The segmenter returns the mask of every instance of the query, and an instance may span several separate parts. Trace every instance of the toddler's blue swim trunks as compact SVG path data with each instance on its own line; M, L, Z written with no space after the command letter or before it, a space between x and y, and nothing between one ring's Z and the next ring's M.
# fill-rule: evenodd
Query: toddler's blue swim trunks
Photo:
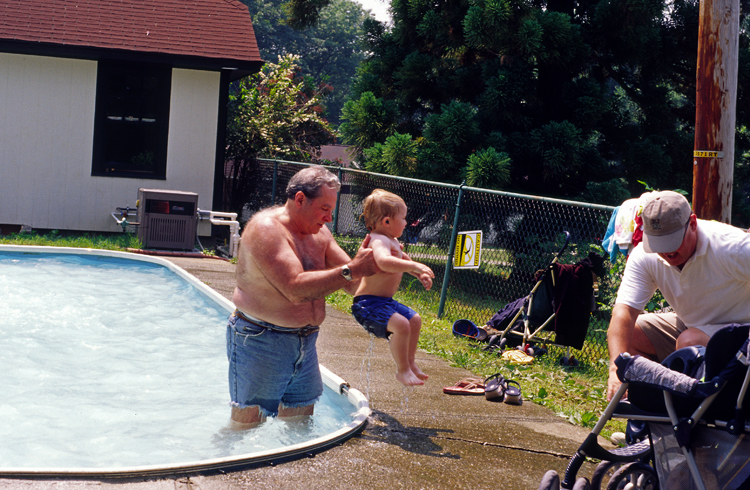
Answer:
M353 315L357 322L361 325L369 332L379 338L383 338L387 339L391 333L387 331L387 324L392 315L397 313L409 320L417 313L410 308L389 297L383 297L371 295L361 295L354 297L351 309Z

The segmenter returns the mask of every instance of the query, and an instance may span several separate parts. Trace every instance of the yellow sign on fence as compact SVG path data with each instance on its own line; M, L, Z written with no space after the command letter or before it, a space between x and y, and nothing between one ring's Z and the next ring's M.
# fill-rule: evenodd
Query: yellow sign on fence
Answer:
M478 268L481 260L481 249L482 231L470 231L466 232L458 232L454 257L454 268L458 269L463 268Z

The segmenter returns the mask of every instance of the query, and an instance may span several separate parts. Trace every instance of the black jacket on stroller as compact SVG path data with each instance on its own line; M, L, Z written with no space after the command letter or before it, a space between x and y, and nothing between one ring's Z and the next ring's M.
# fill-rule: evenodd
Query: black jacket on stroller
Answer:
M555 344L582 349L587 332L591 313L596 308L593 293L593 280L592 271L602 276L601 263L597 265L591 256L571 265L555 263L551 264L548 270L538 273L537 278L543 282L534 294L528 314L529 323L536 326L542 325L551 315L555 315L554 324ZM488 325L497 330L504 331L519 311L528 306L529 296L513 300L500 310L488 321ZM523 331L523 321L519 317L511 330ZM508 345L515 345L510 336ZM543 278L538 278L544 272Z

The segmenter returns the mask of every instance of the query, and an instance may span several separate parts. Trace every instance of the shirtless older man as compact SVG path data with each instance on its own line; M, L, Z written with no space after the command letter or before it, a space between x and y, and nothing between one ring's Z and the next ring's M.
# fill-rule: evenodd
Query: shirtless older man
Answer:
M267 416L292 417L312 414L314 404L322 393L323 388L315 345L320 325L325 317L325 296L341 288L354 294L361 278L379 272L366 241L352 260L337 244L325 224L330 222L340 184L337 177L324 168L316 166L305 169L294 175L287 186L287 202L282 206L271 207L258 213L247 223L241 237L237 270L237 286L232 297L237 310L229 319L227 334L227 349L229 360L229 381L232 406L230 427L236 429L249 428L264 420Z

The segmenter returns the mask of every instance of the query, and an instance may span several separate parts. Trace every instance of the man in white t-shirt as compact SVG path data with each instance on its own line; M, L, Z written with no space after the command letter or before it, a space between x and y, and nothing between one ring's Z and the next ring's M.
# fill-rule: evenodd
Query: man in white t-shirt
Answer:
M619 386L614 360L623 351L661 361L676 349L693 345L705 345L716 330L730 323L750 323L750 234L724 223L697 219L685 197L673 191L652 192L644 202L642 214L644 231L642 243L633 250L629 257L613 310L608 332L610 363L607 397L609 401ZM660 290L674 312L642 314L643 309L656 290Z

